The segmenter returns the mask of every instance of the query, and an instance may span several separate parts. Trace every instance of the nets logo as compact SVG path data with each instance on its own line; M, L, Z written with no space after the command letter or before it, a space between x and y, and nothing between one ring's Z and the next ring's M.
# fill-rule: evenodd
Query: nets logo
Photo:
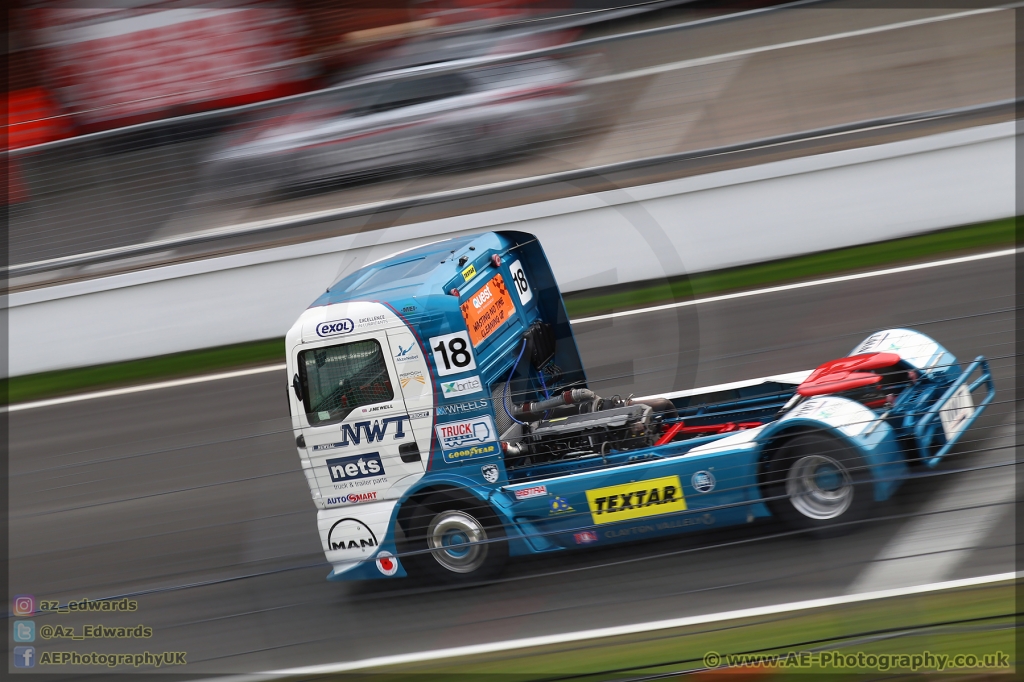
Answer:
M384 475L384 468L379 453L374 452L355 456L331 459L325 460L332 482L338 482Z
M317 336L324 337L351 333L355 329L355 325L351 319L346 318L340 320L320 323L316 327Z
M354 518L344 518L335 523L331 528L328 535L328 546L330 551L341 550L356 550L363 555L372 551L378 544L376 537L366 524Z

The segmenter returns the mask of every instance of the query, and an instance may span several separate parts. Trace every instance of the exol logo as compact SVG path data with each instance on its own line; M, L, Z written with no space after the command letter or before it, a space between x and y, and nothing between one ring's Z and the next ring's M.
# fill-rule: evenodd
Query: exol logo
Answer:
M694 473L691 479L691 483L694 489L701 493L711 492L715 488L716 482L715 477L708 471L702 470Z
M336 483L347 480L353 480L381 475L385 473L379 453L367 453L360 455L325 460L332 481Z
M372 551L378 544L376 537L366 524L354 518L345 518L336 522L331 528L328 535L328 544L329 550L357 550L361 554L366 554Z
M356 328L352 320L346 318L340 320L329 322L324 322L317 325L316 330L317 335L321 337L325 337L351 333Z
M364 435L367 443L382 441L387 433L390 424L395 423L396 425L394 440L404 439L406 435L403 422L409 419L408 414L371 421L364 421L351 424L342 424L341 428L342 434L342 441L333 445L344 447L352 443L359 445Z
M348 504L353 504L361 502L372 501L377 499L377 491L372 492L360 493L352 493L338 497L328 498L326 502L327 505Z

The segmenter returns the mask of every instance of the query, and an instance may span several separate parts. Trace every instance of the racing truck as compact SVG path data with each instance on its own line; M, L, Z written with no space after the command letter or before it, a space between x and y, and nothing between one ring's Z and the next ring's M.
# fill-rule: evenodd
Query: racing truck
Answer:
M494 578L511 556L559 552L748 523L770 516L811 535L834 534L865 520L875 505L890 498L915 467L935 467L993 399L996 391L984 356L965 366L935 340L912 329L886 329L868 336L846 356L821 363L816 369L652 396L601 396L591 389L559 288L540 242L527 232L499 231L452 238L407 250L370 264L338 280L301 315L286 335L288 398L297 450L317 511L317 526L333 581L417 576L455 583Z

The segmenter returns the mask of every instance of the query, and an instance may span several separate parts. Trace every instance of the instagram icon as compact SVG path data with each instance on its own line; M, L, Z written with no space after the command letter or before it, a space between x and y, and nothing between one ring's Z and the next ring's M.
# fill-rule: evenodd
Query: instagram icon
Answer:
M33 595L16 595L13 600L13 612L15 616L31 616L35 611L35 600Z

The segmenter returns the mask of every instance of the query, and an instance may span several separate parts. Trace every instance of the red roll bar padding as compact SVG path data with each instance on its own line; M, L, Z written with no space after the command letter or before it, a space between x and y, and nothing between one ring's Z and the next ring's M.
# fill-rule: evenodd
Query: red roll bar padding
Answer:
M883 352L862 354L838 359L824 363L812 372L796 390L799 395L806 397L836 393L880 383L882 376L862 370L879 369L896 365L902 359L896 354Z
M757 421L749 422L729 422L725 423L694 426L686 426L682 420L671 425L655 443L655 446L660 446L672 441L678 436L682 434L696 434L701 433L718 434L759 427L763 424Z

